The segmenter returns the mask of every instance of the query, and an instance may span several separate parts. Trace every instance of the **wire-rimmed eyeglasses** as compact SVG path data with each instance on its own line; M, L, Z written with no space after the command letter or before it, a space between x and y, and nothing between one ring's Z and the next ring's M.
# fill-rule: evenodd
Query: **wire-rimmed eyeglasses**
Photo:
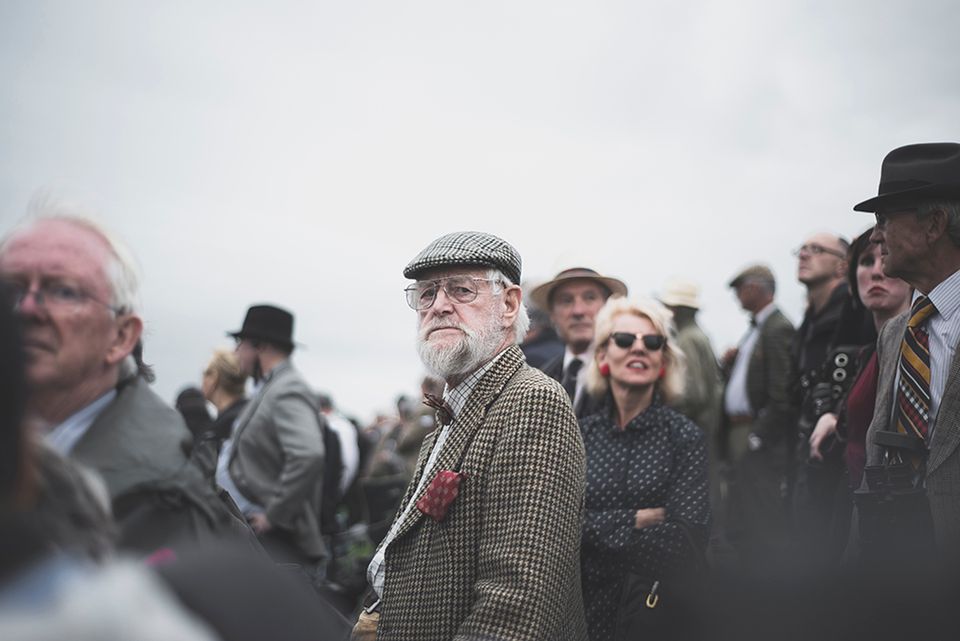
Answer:
M24 283L10 280L3 280L2 285L9 292L12 299L14 310L18 310L27 296L33 296L35 304L46 309L74 309L81 306L88 301L96 303L119 315L123 313L123 309L100 300L79 288L71 285L57 282L45 282L35 288L31 288Z
M496 279L483 278L466 276L452 276L447 278L419 281L404 289L407 303L413 310L422 311L428 309L434 304L438 292L441 287L448 298L457 303L469 303L474 301L480 293L477 283L482 282L500 282Z

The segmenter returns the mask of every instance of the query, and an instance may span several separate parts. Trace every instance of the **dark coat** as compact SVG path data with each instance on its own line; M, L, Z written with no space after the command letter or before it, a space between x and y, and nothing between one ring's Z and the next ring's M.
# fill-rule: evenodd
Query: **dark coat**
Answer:
M602 397L596 397L592 396L584 389L574 408L575 415L578 420L595 413L602 408L604 401ZM565 352L561 352L558 356L552 359L541 368L541 371L558 382L562 382L563 372L563 363ZM583 368L589 364L584 363Z
M188 462L184 446L193 439L181 415L162 401L142 378L135 377L119 384L117 396L97 418L69 454L71 458L98 472L104 481L113 506L114 517L119 531L118 547L144 552L181 542L200 541L227 536L251 536L249 529L230 501L216 491L204 478L200 470Z

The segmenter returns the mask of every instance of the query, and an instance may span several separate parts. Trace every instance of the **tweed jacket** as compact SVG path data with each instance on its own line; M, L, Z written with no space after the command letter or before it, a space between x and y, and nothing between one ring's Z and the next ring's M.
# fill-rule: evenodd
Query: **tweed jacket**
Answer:
M960 459L960 355L955 353L933 427L933 436L929 446L926 474L926 488L932 516L936 541L941 551L950 555L954 563L960 558ZM899 361L900 347L910 312L909 311L887 322L880 332L877 347L879 375L874 415L868 430L866 441L867 466L880 464L883 451L873 440L876 432L896 429L891 424L895 395L894 384Z
M444 520L437 521L414 508L401 523L396 537L386 550L384 585L377 639L384 640L508 639L512 641L586 640L579 566L580 538L585 479L583 442L564 390L541 372L527 366L520 348L511 345L479 381L453 425L433 470L462 471L466 476ZM438 433L434 431L425 439L414 475L397 514L426 491L413 495Z
M790 392L791 378L794 370L791 349L795 334L795 328L779 309L775 309L759 328L759 338L751 355L747 371L747 396L754 413L755 422L753 432L767 444L778 444L783 441L788 431L793 429L796 424L796 408Z
M169 546L178 541L196 541L227 536L253 537L231 502L218 495L213 486L205 480L199 468L188 463L185 450L193 440L181 414L165 404L141 377L123 380L117 387L117 396L95 420L70 452L69 458L97 472L103 480L110 498L118 531L118 546L131 551L149 552L161 546Z
M321 501L324 448L322 427L308 385L287 360L272 370L259 393L249 401L240 416L233 435L233 445L228 469L232 480L246 498L265 508L265 513L272 525L292 534L299 549L310 558L320 558L326 553L321 537L317 509Z
M578 420L591 415L602 409L603 405L603 399L592 396L584 389L574 408L575 415ZM548 376L559 382L562 382L563 374L563 364L565 352L561 351L559 355L543 365L540 369ZM588 363L584 363L585 368Z

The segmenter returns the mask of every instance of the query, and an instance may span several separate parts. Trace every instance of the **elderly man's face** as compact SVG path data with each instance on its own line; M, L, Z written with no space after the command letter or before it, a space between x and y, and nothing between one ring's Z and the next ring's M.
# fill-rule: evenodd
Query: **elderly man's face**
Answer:
M845 251L836 236L824 233L816 234L805 240L799 251L797 276L799 281L808 287L816 285L844 275L845 258Z
M111 306L111 291L105 271L110 255L106 242L92 231L66 221L49 220L40 222L11 238L0 251L0 277L26 292L17 310L23 322L23 338L27 364L27 380L32 389L57 389L66 393L77 387L95 385L130 352L125 347L127 340L118 348L119 321Z
M871 241L879 244L884 274L889 277L902 279L910 283L925 271L923 266L924 258L928 256L929 250L923 225L915 210L897 210L877 213L877 223L871 236Z
M458 375L474 371L497 354L504 344L509 323L505 319L502 302L502 287L486 280L486 271L478 269L468 270L461 269L433 269L418 280L418 285L429 287L433 281L439 281L434 302L430 307L418 312L418 350L423 361L434 374L447 380ZM468 284L475 289L476 298L468 302L458 302L446 292L443 285L452 276L465 276L473 279Z
M553 291L551 297L550 312L551 320L556 328L560 339L575 353L580 353L587 349L594 339L596 315L606 302L607 292L598 282L591 279L572 279L557 286Z

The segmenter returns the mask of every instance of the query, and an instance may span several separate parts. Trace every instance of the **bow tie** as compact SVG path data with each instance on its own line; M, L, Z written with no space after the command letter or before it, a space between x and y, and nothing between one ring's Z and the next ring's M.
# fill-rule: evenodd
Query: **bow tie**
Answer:
M433 408L437 413L437 418L441 425L446 425L451 423L454 417L452 408L443 398L427 393L423 396L423 403L429 407Z

